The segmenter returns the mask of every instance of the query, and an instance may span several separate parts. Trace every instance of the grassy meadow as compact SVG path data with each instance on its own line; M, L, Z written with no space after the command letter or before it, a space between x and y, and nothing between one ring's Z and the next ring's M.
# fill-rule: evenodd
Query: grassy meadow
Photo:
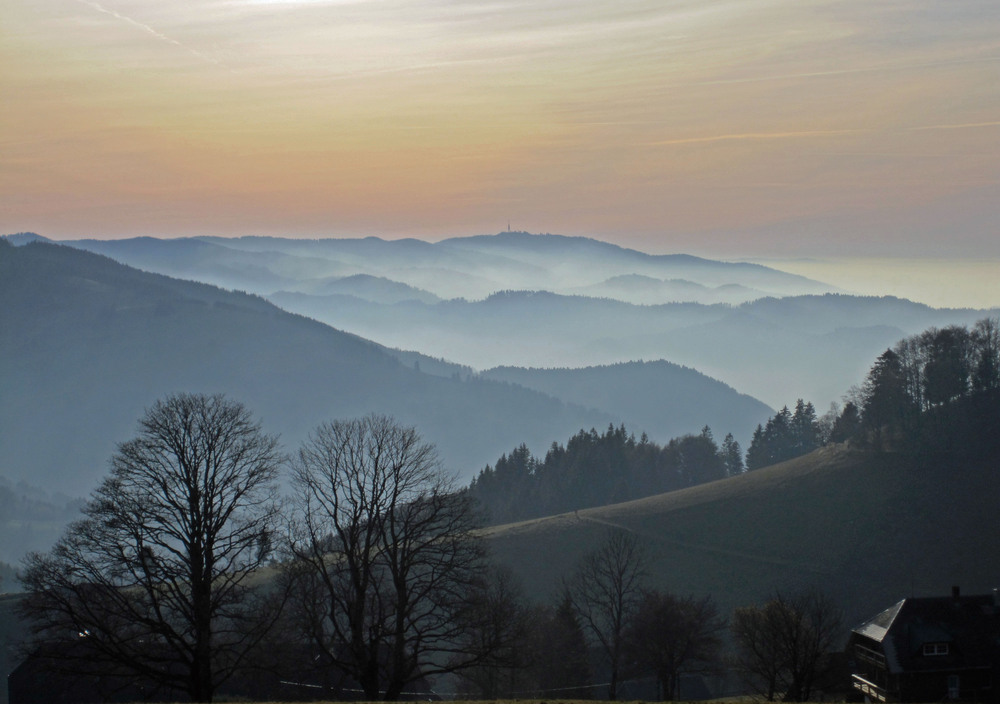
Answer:
M842 606L848 628L906 597L950 593L951 585L961 585L963 593L989 593L995 585L993 567L1000 559L1000 545L985 539L984 527L992 524L1000 493L994 460L962 461L953 457L892 453L862 454L834 445L797 459L733 478L636 501L493 528L487 531L496 556L520 576L529 594L552 598L579 558L613 525L642 535L648 548L650 585L680 594L713 595L724 615L737 606L761 602L776 591L788 592L807 587L820 587Z

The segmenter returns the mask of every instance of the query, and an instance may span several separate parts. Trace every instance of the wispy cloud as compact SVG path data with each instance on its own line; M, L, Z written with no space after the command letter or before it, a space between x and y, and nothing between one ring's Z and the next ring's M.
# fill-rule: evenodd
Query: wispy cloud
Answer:
M725 78L698 82L697 85L720 85L777 81L812 78L819 78L858 74L923 70L935 68L954 67L973 64L984 64L1000 62L1000 57L991 56L966 59L946 60L930 62L922 62L891 64L886 64L820 71L802 72L775 74L734 78Z
M15 157L0 161L0 224L58 234L86 227L98 232L109 221L162 213L163 233L184 234L214 223L223 231L261 230L265 221L288 231L410 232L418 207L426 229L461 235L493 219L498 206L551 231L646 233L758 232L775 243L803 222L814 240L876 229L904 240L911 231L961 233L967 252L981 245L999 253L994 225L1000 215L995 154L1000 150L1000 17L997 0L879 2L853 0L643 0L617 4L599 0L132 0L0 0L0 93L11 96L0 115L0 146ZM955 244L927 234L928 247ZM804 247L798 226L790 247Z
M944 130L951 130L1000 126L1000 121L990 121L986 122L963 123L951 124L945 124L922 126L908 128L911 131Z
M821 130L763 133L750 133L728 134L667 140L651 142L651 146L666 146L731 141L754 140L772 140L814 137L824 137L866 133L868 130L852 129L848 130Z

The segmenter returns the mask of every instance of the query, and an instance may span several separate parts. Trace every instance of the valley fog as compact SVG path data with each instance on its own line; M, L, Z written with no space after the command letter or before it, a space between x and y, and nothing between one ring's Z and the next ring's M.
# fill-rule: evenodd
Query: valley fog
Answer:
M825 281L843 290L863 295L891 295L942 308L995 308L1000 300L1000 260L989 257L979 259L859 257L828 257L796 259L753 259L752 261L788 272Z

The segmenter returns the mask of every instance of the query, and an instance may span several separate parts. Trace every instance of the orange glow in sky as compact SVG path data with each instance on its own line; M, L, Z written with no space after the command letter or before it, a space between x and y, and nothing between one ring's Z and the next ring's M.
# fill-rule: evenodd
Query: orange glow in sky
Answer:
M627 3L586 0L282 0L4 0L0 13L0 232L34 231L52 238L268 234L292 236L444 237L518 229L600 237L648 251L729 255L1000 256L1000 4L993 0L878 2L855 0L639 0Z

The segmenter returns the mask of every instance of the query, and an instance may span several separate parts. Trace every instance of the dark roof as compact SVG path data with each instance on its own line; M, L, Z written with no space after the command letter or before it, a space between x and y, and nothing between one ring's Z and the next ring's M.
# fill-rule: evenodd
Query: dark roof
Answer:
M1000 653L1000 611L993 595L980 595L905 599L854 629L853 633L881 644L888 671L895 673L903 672L966 669L992 666ZM923 655L923 645L933 643L947 643L947 654Z

